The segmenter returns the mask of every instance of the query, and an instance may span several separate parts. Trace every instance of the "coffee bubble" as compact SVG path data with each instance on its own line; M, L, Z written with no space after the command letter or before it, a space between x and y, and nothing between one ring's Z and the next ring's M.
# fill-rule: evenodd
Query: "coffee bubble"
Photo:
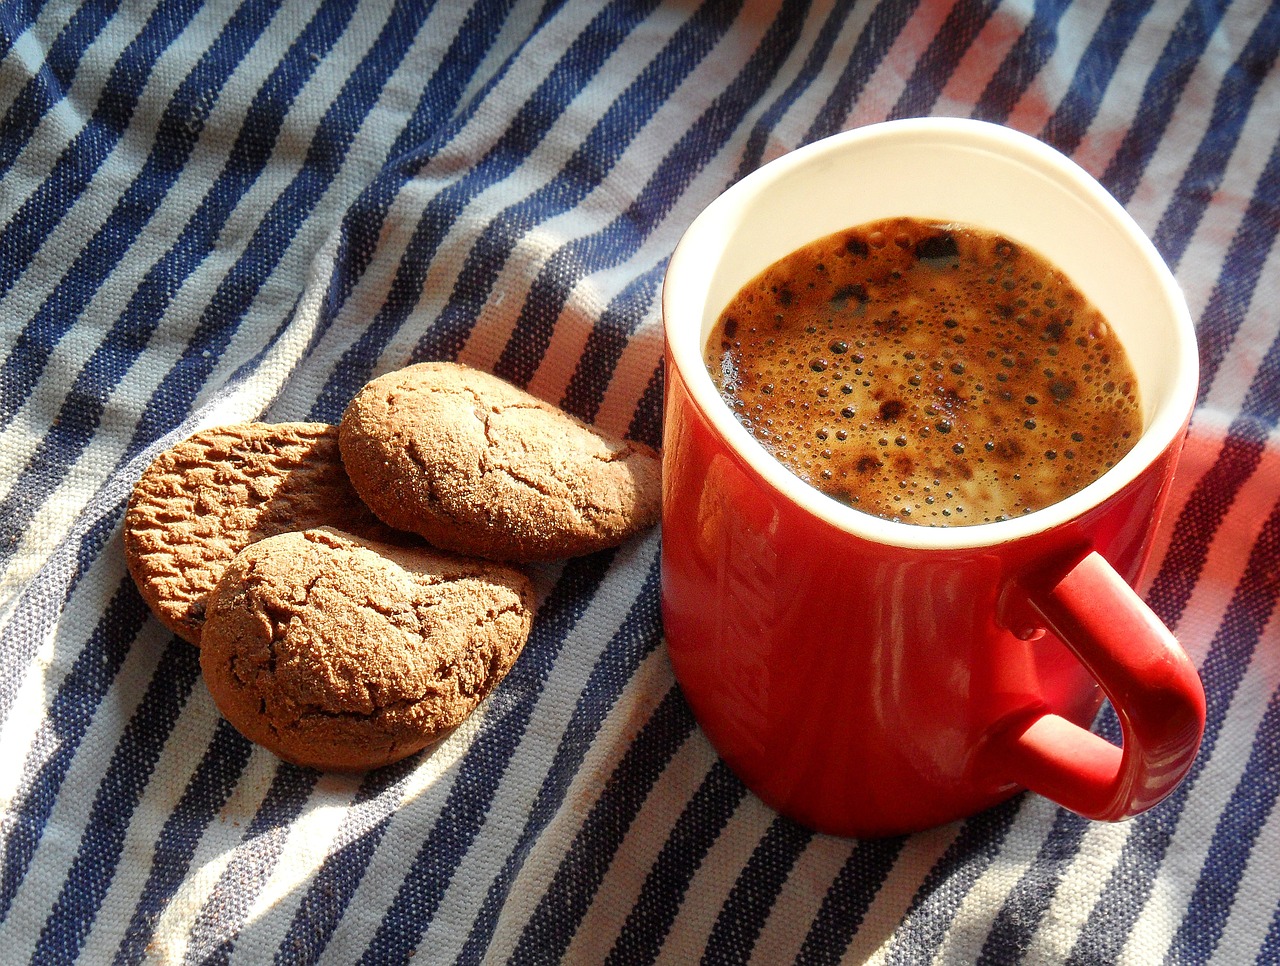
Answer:
M1141 433L1141 405L1132 371L1108 324L1059 271L1031 250L984 230L908 219L892 219L830 235L785 257L746 286L726 310L707 344L707 368L734 413L790 470L846 504L902 522L929 525L965 525L1018 516L1060 499L1106 472ZM772 426L786 412L787 429Z

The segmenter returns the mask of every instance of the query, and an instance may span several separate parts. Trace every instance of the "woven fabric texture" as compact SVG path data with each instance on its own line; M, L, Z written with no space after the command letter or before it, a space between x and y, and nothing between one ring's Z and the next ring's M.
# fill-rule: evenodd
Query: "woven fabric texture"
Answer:
M1280 473L1280 5L1259 0L598 0L315 0L11 2L0 4L0 955L4 963L658 963L1280 963ZM1125 824L1093 824L1029 794L947 827L893 839L853 841L814 834L771 812L743 787L705 740L672 677L659 619L659 530L607 552L532 568L539 602L531 639L511 674L460 730L430 752L361 777L328 776L282 763L222 721L201 680L197 651L151 617L125 569L120 527L130 488L156 454L201 428L252 419L335 421L365 381L416 360L458 360L498 374L599 427L657 445L662 441L661 281L669 254L696 213L748 171L815 139L882 119L931 115L981 117L1037 136L1099 178L1153 240L1185 291L1201 344L1202 385L1183 460L1141 591L1201 669L1209 706L1204 745L1187 780L1159 807ZM1115 739L1118 722L1105 707L1094 728Z

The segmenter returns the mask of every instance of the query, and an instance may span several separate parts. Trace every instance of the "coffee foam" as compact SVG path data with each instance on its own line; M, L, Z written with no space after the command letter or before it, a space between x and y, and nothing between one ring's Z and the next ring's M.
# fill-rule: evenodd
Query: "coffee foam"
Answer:
M1033 251L981 229L894 218L831 235L783 258L745 286L722 315L707 344L707 368L736 417L791 471L828 494L859 509L902 522L950 526L991 522L1045 507L1084 487L1120 459L1141 434L1141 406L1134 377L1123 350L1100 314L1060 272Z

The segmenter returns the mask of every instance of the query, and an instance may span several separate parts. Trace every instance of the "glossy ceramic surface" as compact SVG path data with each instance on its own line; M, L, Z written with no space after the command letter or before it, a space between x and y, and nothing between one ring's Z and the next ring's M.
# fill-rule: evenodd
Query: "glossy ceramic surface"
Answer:
M1205 712L1199 678L1177 644L1130 588L1141 574L1194 401L1197 373L1194 333L1181 296L1156 252L1115 202L1078 167L1030 138L980 122L931 119L878 125L837 136L786 156L736 184L694 222L670 262L663 297L666 345L662 599L668 646L677 677L704 731L731 767L772 807L816 829L846 835L880 835L923 828L973 813L1029 786L1092 818L1115 819L1147 809L1175 787L1195 755ZM880 217L902 214L983 224L1037 248L1067 271L1113 322L1138 372L1144 401L1145 434L1129 455L1101 479L1056 506L1004 523L945 529L908 526L853 511L800 482L765 453L721 403L702 364L702 342L722 307L745 281L772 261L818 235ZM1117 707L1125 733L1124 751L1085 731L1106 693Z

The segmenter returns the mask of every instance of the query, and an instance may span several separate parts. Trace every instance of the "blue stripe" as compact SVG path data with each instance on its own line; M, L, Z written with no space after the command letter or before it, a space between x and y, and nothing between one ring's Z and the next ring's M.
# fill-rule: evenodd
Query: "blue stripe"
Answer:
M590 747L604 721L643 660L660 644L662 633L658 604L659 560L656 554L631 608L592 669L561 738L550 767L514 847L488 891L457 962L461 964L478 964L483 960L511 886L543 831L561 807Z
M415 5L397 3L368 55L347 77L338 96L327 109L308 148L300 171L266 212L235 266L217 287L190 338L182 357L148 402L130 448L137 449L173 421L172 413L188 412L258 292L277 267L299 227L307 220L341 169L352 141L382 92L382 88L404 57L416 36ZM299 54L314 62L305 70L309 74L319 61L318 55L303 48ZM339 12L343 30L353 11L347 8ZM287 108L297 90L291 90L281 108Z
M125 505L124 500L120 500L103 513L95 517L92 512L95 508L91 503L80 517L90 522L74 542L75 552L75 563L63 589L64 600L68 600L84 575L116 535L118 525L123 516ZM0 721L6 716L7 706L0 707Z
M1154 243L1171 266L1177 266L1221 184L1264 79L1271 73L1280 54L1280 5L1272 4L1238 57L1223 77L1205 133L1174 194L1174 203L1165 211L1153 235ZM1265 196L1264 191L1255 193L1254 197Z
M619 764L600 791L572 844L566 851L552 879L524 928L510 962L530 965L561 960L599 888L628 831L662 771L696 726L692 713L678 689L673 687L663 698L627 748Z
M958 0L950 10L944 22L917 62L900 96L888 115L889 119L924 116L933 108L960 61L990 17L993 9L993 3L982 0Z
M1130 200L1171 119L1192 72L1225 11L1224 5L1205 2L1189 3L1170 36L1145 85L1137 114L1112 158L1101 180L1123 205Z
M11 4L0 4L0 60L8 55L14 44L21 35L31 27L36 15L36 11L31 10L25 2L16 2Z
M23 768L23 776L9 808L9 828L0 865L0 920L6 918L42 837L69 768L99 704L118 673L148 612L130 579L126 576L104 609L100 620L54 695ZM52 747L52 754L41 753Z
M331 940L351 899L359 885L403 796L401 791L409 776L422 762L422 755L414 755L398 763L369 773L356 794L336 838L347 843L327 856L302 898L288 930L273 958L273 964L303 964L317 961ZM370 825L367 814L372 810L381 817ZM369 825L360 834L352 835L353 830Z
M803 139L805 144L836 133L842 129L846 120L864 91L868 81L884 58L918 5L919 0L879 3L870 16L860 35L846 66L827 99L817 113Z
M421 112L418 125L397 138L389 155L388 170L397 176L391 183L397 187L385 196L389 200L402 187L418 175L445 143L464 128L479 104L506 73L511 65L566 4L567 0L544 0L538 16L518 46L460 108L459 100L466 87L472 82L518 0L490 0L477 3L471 8L441 62L440 68L425 88L419 105Z
M1170 963L1205 963L1217 950L1232 907L1238 896L1246 864L1255 850L1257 837L1267 822L1277 820L1276 803L1280 793L1280 690L1275 690L1258 727L1247 765L1219 820L1209 847L1206 862L1166 959ZM1259 856L1254 859L1270 865L1274 855Z
M1280 902L1278 902L1272 917L1271 923L1266 937L1263 942L1256 960L1256 964L1269 964L1280 963Z
M694 876L709 850L748 792L722 759L717 759L677 820L647 877L614 945L605 960L606 966L651 963L655 960Z
M91 503L82 514L91 523L81 532L68 534L19 599L0 637L0 721L7 719L26 672L40 644L52 633L61 609L84 574L95 561L112 536L124 510L124 499L118 499L104 512L94 516L95 505Z
M1150 588L1149 602L1166 623L1176 625L1207 560L1208 536L1217 530L1238 489L1258 467L1270 433L1280 421L1280 337L1271 345L1248 390L1239 416L1231 425L1221 454L1209 472L1199 481L1180 512L1169 550ZM1201 366L1201 398L1206 393L1249 310L1271 245L1280 227L1270 202L1259 203L1280 188L1280 139L1274 145L1255 194L1225 255L1222 272L1198 325Z
M255 97L225 168L174 245L148 272L91 362L81 370L59 413L10 493L0 504L0 537L20 533L90 441L100 421L107 394L139 354L184 279L208 256L234 206L263 171L291 101L320 63L314 58L331 47L346 26L352 11L342 0L333 0L320 10ZM201 353L224 346L234 330L233 324L256 291L261 278L278 258L258 251L274 234L289 239L300 213L289 209L279 225L264 221L242 257L214 293L181 360L152 396L124 459L129 458L179 420L172 415L189 411L189 401L214 363L212 351L207 359ZM16 544L0 539L0 564L11 555ZM154 432L149 418L159 411L167 414ZM339 99L326 117L346 106ZM212 329L219 330L217 342L209 336Z
M1007 894L989 932L978 961L983 966L999 966L1020 961L1024 952L1029 946L1055 894L1063 876L1077 856L1083 836L1092 823L1071 812L1059 809L1051 828L1034 861Z
M438 142L433 133L441 128L442 120L452 114L516 0L481 0L468 10L467 15L422 91L412 118L392 143L386 167L361 194L344 217L341 231L342 241L335 263L325 315L331 322L380 249L379 241L391 202L431 156L423 147ZM444 131L457 132L457 120L444 124Z
M1170 545L1148 595L1148 602L1168 625L1179 623L1206 563L1212 535L1218 530L1240 489L1258 469L1265 449L1266 427L1244 422L1224 440L1221 452L1213 465L1196 484L1190 496L1181 508Z
M253 169L254 165L244 163L255 157L259 160L258 167L266 160L274 133L272 129L272 118L280 119L284 112L270 103L268 98L260 96L249 113L246 127L232 152L232 170L243 180L246 168ZM277 68L278 81L267 85L269 92L275 96L282 92L290 99L314 68L315 60L312 55L327 49L345 24L345 18L326 40L324 33L317 33L314 22L310 31L304 33L301 43L294 46L296 61ZM11 841L9 848L27 852L24 862L6 865L10 880L19 880L25 869L43 826L43 818L35 830L26 835L20 835ZM59 784L66 769L64 764L49 780ZM164 272L163 265L157 279L172 279L177 273L172 271ZM216 230L211 230L207 236L210 243L216 235ZM10 888L5 899L6 907L13 894ZM242 181L241 191L236 192L236 199L248 185ZM130 588L133 601L139 603L135 592ZM234 161L238 155L242 160L238 166ZM194 266L202 255L191 261ZM264 132L270 132L264 144ZM72 745L64 745L69 754ZM262 115L255 124L255 114ZM149 300L135 300L135 305ZM56 716L58 710L56 705L52 710ZM226 211L232 206L228 202Z
M959 834L923 881L914 898L903 923L895 932L885 957L886 964L910 964L933 959L941 947L950 925L955 919L961 904L978 878L996 858L1021 806L1021 796L1017 796L966 821Z
M663 432L662 413L664 390L663 361L659 359L634 414L626 433L627 437L645 442L655 447L661 446Z
M274 869L293 822L298 818L309 799L320 773L280 761L271 786L258 811L246 829L241 844L223 872L192 926L184 962L211 966L227 962L234 947L235 940L249 910Z
M748 963L761 930L795 863L813 840L813 832L783 817L776 817L753 853L736 881L720 911L707 941L701 962L707 966L725 966Z
M508 177L539 144L547 132L636 24L625 0L615 0L585 27L518 111L498 140L466 176L447 186L427 203L403 254L384 304L343 356L311 410L311 418L336 421L358 388L370 379L380 353L416 306L430 264L440 244L470 200L486 188ZM442 134L442 142L458 132L449 129ZM653 0L646 0L643 10L647 11Z
M138 99L160 56L175 40L201 6L198 0L177 0L154 12L136 38L125 48L106 81L93 115L55 162L50 173L0 231L0 295L9 290L51 232L90 185L101 164L128 129Z
M17 94L0 122L0 178L7 174L46 114L64 99L85 52L117 10L119 2L105 2L80 6L49 48L40 67ZM14 40L34 22L34 13L23 23L13 23L12 34L6 33L0 57L6 56ZM11 22L7 8L0 16ZM0 288L0 292L7 291L10 283ZM6 277L0 269L0 279Z
M504 708L501 719L487 718L460 768L439 815L412 861L404 868L405 878L359 962L373 966L390 961L401 962L419 943L457 869L485 821L499 783L527 727L542 687L569 633L574 629L606 574L615 552L610 551L568 561L551 597L539 609L529 641L502 686L512 703Z
M830 57L835 44L847 23L853 4L852 0L838 0L827 17L807 53L801 67L784 91L762 112L749 133L733 180L736 182L759 166L776 128L786 113L820 75Z
M1070 6L1070 0L1036 0L1032 17L1022 33L1006 55L979 97L972 112L973 117L997 123L1005 123L1019 101L1058 47L1058 26L1063 15Z
M1280 418L1280 401L1275 390L1276 373L1280 373L1280 338L1273 345L1250 389L1246 411L1265 407L1261 423L1246 419L1238 420L1230 429L1219 458L1199 482L1181 509L1170 545L1148 595L1148 602L1168 625L1177 626L1206 563L1211 535L1219 529L1239 490L1259 468L1269 430ZM984 951L996 957L999 946L1029 939L1049 903L1063 871L1071 864L1084 828L1079 819L1063 814L1034 864L1006 899ZM1118 738L1118 721L1109 705L1100 716L1095 729L1114 740Z
M224 720L218 720L213 736L196 771L163 827L154 845L149 874L113 961L116 966L140 963L145 957L161 915L188 875L200 839L226 803L241 776L253 747Z
M797 957L797 963L806 966L835 966L859 928L881 885L896 863L906 840L902 836L862 841L853 844L850 854L824 896L820 907L809 928Z
M560 403L561 408L588 422L594 421L620 358L634 332L646 319L660 289L665 267L665 261L634 278L610 303L591 329Z
M1244 412L1252 415L1237 418L1229 428L1222 450L1214 464L1196 484L1178 515L1169 549L1151 586L1147 601L1168 626L1177 626L1206 563L1212 536L1219 528L1240 489L1254 474L1261 462L1269 436L1280 420L1280 335L1269 348L1246 395Z
M610 106L556 176L529 196L503 210L481 233L468 255L443 312L414 350L413 360L456 358L517 243L539 224L573 208L604 181L622 154L669 96L721 38L741 8L742 0L707 0L681 25L629 86Z
M184 705L199 674L198 651L175 638L162 656L140 703L115 750L94 799L87 828L58 897L42 929L32 959L33 963L69 962L77 956L113 878L123 850L128 818L142 796L172 727Z
M1202 747L1186 778L1160 805L1134 819L1118 863L1073 948L1071 963L1113 962L1148 899L1154 877L1165 856L1188 799L1208 760L1213 756L1226 715L1280 594L1280 583L1271 578L1267 568L1280 556L1280 503L1270 513L1253 547L1246 567L1201 668L1201 677L1206 681L1207 715Z
M124 511L124 501L120 500L105 512L94 517L92 504L81 516L91 522L81 532L69 534L19 599L0 639L0 721L7 719L27 668L39 645L51 632L59 613L49 613L50 605L60 609L71 596L83 575L99 557L103 549L115 534L115 529Z
M1280 193L1280 140L1276 140L1246 209L1244 217L1227 251L1219 278L1198 322L1199 343L1201 360L1201 385L1199 402L1203 402L1234 339L1249 310L1269 252L1280 229L1280 219L1277 215L1275 199ZM1255 410L1247 402L1241 411L1251 415Z
M1052 116L1048 120L1040 137L1067 155L1075 152L1096 115L1106 90L1113 78L1123 55L1130 45L1138 28L1150 10L1152 0L1114 0L1079 61L1069 89Z
M763 94L799 37L809 0L785 0L768 30L744 67L666 155L627 210L597 232L571 241L554 252L532 283L515 328L494 367L494 373L519 385L527 385L545 354L554 329L576 281L586 273L622 263L633 254L681 196L698 171L722 148L751 106Z
M60 339L79 321L82 312L105 280L127 254L182 171L216 101L215 96L274 13L276 1L245 3L181 84L160 118L153 148L144 166L98 229L75 258L65 275L18 335L13 348L0 367L0 428L7 426L34 389ZM126 367L146 344L146 330L119 331L96 355L89 368L104 366L113 371ZM12 266L15 280L21 267Z

